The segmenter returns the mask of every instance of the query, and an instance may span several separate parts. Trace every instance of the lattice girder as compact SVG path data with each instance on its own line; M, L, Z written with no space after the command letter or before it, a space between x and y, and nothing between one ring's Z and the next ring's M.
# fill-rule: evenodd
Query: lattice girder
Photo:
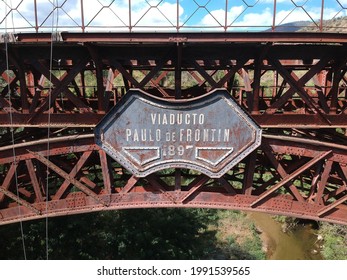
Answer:
M213 179L201 174L187 170L172 169L152 174L142 179L136 178L107 156L94 143L94 136L86 134L82 137L61 137L51 139L51 150L47 150L47 143L30 143L15 146L16 156L14 161L12 154L11 146L2 148L1 166L0 209L0 223L4 224L18 221L93 211L147 207L199 207L248 210L347 224L347 187L347 149L341 145L314 140L300 139L290 136L282 136L264 135L261 148L254 152L221 178ZM14 178L15 170L20 180L18 197ZM45 194L47 169L49 173L49 195ZM183 185L175 184L178 179ZM28 170L35 171L29 175Z
M247 110L262 128L271 127L347 127L346 69L347 54L344 35L333 37L330 34L318 37L312 33L312 37L288 34L289 38L285 38L280 35L272 35L261 39L255 32L251 41L243 35L233 34L208 34L201 37L195 34L166 35L161 33L157 39L155 34L128 35L120 34L111 36L104 34L64 34L63 42L56 42L54 46L52 73L50 73L50 46L43 42L50 39L43 34L19 34L17 43L8 45L9 71L4 67L0 68L3 81L0 88L0 126L7 127L9 123L9 110L12 110L13 124L18 127L29 126L46 126L49 113L52 127L94 127L103 116L125 93L130 88L139 88L152 94L166 98L189 98L201 95L218 87L226 87L237 101ZM4 51L0 58L0 65L5 65L6 57ZM293 39L297 44L285 43ZM280 44L273 44L277 40L284 41ZM182 40L187 42L177 44L177 40ZM77 40L85 42L82 46ZM40 42L33 43L41 37ZM96 39L101 41L95 44ZM146 42L141 44L133 42Z

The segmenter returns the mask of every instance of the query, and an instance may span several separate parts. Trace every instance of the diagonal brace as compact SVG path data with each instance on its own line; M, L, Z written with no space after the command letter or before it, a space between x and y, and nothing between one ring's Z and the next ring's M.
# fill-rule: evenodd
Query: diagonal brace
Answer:
M70 178L74 178L78 173L82 167L85 163L92 153L92 151L87 151L83 153L83 154L71 171L69 174ZM70 184L71 183L69 179L67 178L66 178L62 185L59 188L52 199L55 200L56 200L60 199Z
M259 196L251 205L253 207L257 204L262 201L285 184L292 180L296 177L301 173L309 168L321 160L326 158L331 155L332 151L330 150L326 152L322 152L319 156L315 157L305 164L303 166L287 176L282 180Z
M7 191L9 188L15 174L16 170L18 166L19 165L15 162L13 162L7 173L3 182L1 186L2 189ZM5 193L3 192L1 193L0 194L0 202L2 202L4 198Z
M19 204L31 210L37 214L37 215L41 215L41 211L26 201L22 199L16 195L11 192L7 190L2 187L0 187L0 192L15 201Z
M194 193L202 187L210 178L207 176L203 174L199 175L194 181L189 184L190 190L182 196L180 202L182 203L186 200Z
M146 177L146 178L153 187L157 189L171 201L174 203L176 203L176 199L167 191L165 190L163 186L165 183L157 176L153 174L150 175Z
M95 193L83 184L71 176L66 172L37 152L29 151L28 152L30 153L38 160L40 161L48 167L59 175L67 180L72 184L74 185L83 192L91 197L96 201L99 203L103 204L104 206L108 206L108 203L104 201Z
M330 123L330 121L325 117L324 113L317 103L315 103L302 87L304 86L306 82L310 79L316 74L318 70L325 66L328 61L326 58L322 59L312 68L297 82L283 66L280 62L275 59L271 58L270 61L275 66L277 70L281 75L288 83L291 87L282 97L273 104L272 104L271 108L275 108L280 107L296 92L300 95L307 105L320 115L324 120Z
M270 161L276 168L276 170L282 178L283 179L287 177L288 175L288 174L282 165L278 162L273 154L270 150L271 149L270 146L265 146L264 149L264 151L268 157ZM284 185L288 187L294 196L298 201L304 202L304 199L297 189L293 184L288 182Z
M337 200L325 207L323 207L320 211L319 209L318 216L320 217L326 213L334 208L335 208L340 205L346 201L347 201L347 195L344 195L344 196Z
M78 64L66 75L62 81L61 81L53 75L52 75L48 69L38 62L32 61L33 66L45 76L48 78L51 78L51 82L56 86L50 93L50 99L48 95L35 113L29 120L30 121L38 115L42 113L51 106L57 97L62 91L66 92L67 96L78 108L82 108L86 110L89 110L85 104L76 96L69 90L67 88L68 85L85 66L89 59L85 58L85 59L80 60ZM48 103L51 102L51 104Z

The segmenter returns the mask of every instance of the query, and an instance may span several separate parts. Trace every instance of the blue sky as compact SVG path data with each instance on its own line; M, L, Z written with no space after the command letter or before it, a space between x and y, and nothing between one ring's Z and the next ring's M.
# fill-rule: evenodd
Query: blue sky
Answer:
M134 26L133 31L149 30L161 31L174 30L178 26L183 29L202 28L224 31L223 27L226 26L228 31L263 30L272 26L274 21L276 25L296 21L312 21L317 23L323 13L323 19L329 19L347 15L347 0L324 0L324 7L322 11L322 0L276 0L276 10L274 10L274 0L178 0L178 5L176 0L132 0L129 13L129 0L83 0L83 9L84 24L89 31L128 31L130 25ZM81 0L37 0L38 10L38 22L41 31L49 31L50 28L60 26L59 30L79 30L82 24ZM0 0L0 31L11 29L16 32L32 31L35 25L34 10L34 0Z

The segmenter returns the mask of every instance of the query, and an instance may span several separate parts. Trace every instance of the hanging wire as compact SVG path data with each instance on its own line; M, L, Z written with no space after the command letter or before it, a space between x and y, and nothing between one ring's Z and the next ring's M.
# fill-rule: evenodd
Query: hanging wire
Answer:
M8 33L7 20L7 5L5 5L5 36L4 34L6 61L6 79L8 90L8 100L10 108L9 107L10 113L9 115L10 119L10 129L12 145L13 160L13 164L15 168L14 173L15 178L16 194L19 199L19 187L18 180L17 165L18 165L16 157L15 145L14 130L12 110L12 97L10 83L9 67L8 42L10 37ZM21 236L22 243L23 255L25 260L27 259L26 250L25 239L23 227L22 215L21 206L17 200L18 214L20 218L19 220ZM14 31L14 26L13 15L12 16L12 26ZM12 0L11 2L11 9L12 7Z
M59 17L58 12L58 0L54 0L52 3L53 12L52 13L51 39L50 50L50 60L49 71L50 69L49 78L49 83L48 102L49 106L48 109L48 113L47 136L47 160L51 159L50 158L50 143L51 125L50 127L51 121L51 108L50 108L52 100L51 99L51 95L53 87L52 81L53 59L53 43L57 35L58 21ZM46 228L46 259L49 260L49 226L48 217L49 191L49 168L47 165L46 172ZM55 11L57 15L55 20ZM54 29L55 26L55 31Z

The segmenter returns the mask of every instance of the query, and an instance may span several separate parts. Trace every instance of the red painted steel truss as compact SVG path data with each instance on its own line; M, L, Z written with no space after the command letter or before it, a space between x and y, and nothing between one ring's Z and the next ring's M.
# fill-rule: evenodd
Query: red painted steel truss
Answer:
M111 209L151 207L201 207L252 210L347 224L347 148L346 144L347 112L347 45L347 36L342 34L223 33L137 34L94 34L63 33L51 35L52 34L6 34L0 50L0 142L0 224L45 217ZM262 146L218 180L190 170L170 169L139 179L131 175L94 144L93 128L111 107L119 101L129 88L138 88L167 99L191 98L221 87L227 88L230 93L263 129Z

